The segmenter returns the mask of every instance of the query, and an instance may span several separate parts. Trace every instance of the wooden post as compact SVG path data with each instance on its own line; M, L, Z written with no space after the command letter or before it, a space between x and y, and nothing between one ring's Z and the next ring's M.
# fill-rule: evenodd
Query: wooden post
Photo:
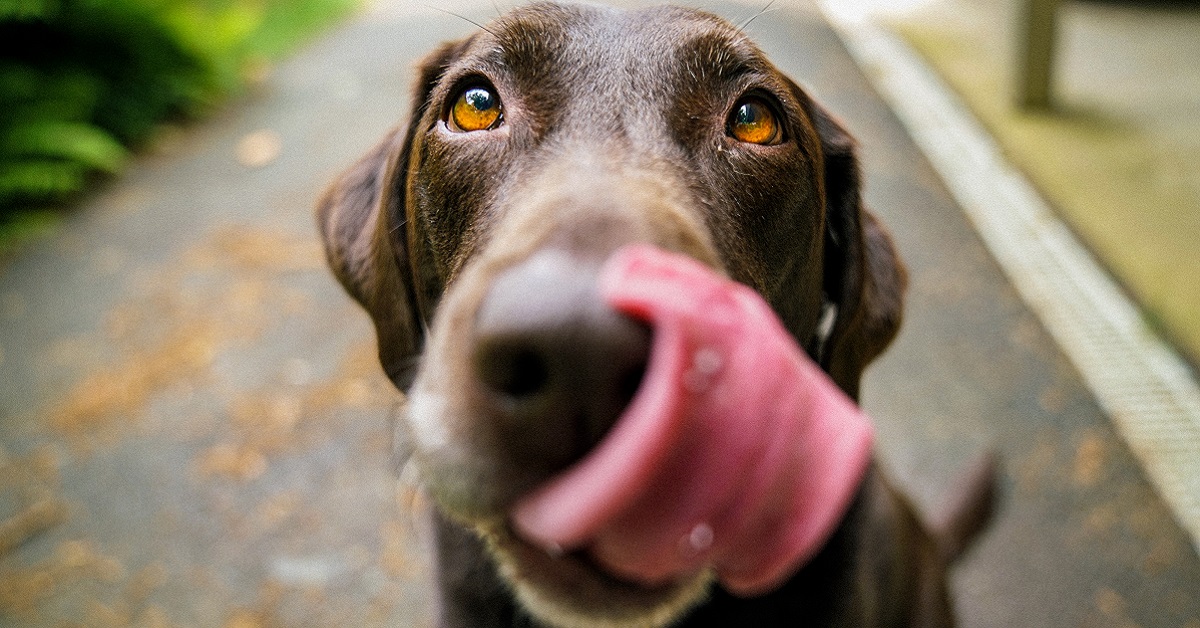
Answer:
M1052 84L1053 80L1053 69L1056 44L1056 15L1060 0L1023 0L1022 7L1024 14L1021 21L1022 31L1019 46L1021 70L1018 80L1018 102L1021 107L1028 109L1050 109L1053 104Z

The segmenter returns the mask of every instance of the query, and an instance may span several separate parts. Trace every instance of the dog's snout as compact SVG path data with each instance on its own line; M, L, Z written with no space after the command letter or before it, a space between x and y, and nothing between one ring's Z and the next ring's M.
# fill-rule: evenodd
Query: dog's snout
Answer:
M552 251L540 253L498 275L480 306L474 328L474 373L500 443L516 463L535 471L551 472L566 467L593 447L621 415L638 388L649 355L650 329L606 307L596 289L596 265L575 260L569 254Z

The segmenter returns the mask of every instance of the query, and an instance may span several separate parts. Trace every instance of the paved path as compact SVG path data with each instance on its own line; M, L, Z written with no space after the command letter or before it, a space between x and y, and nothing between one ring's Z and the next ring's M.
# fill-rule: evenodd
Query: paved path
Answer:
M325 271L309 211L323 184L404 115L411 60L439 40L467 33L472 25L441 13L400 8L377 10L332 33L282 66L249 102L173 138L85 205L59 235L7 263L0 273L0 518L24 514L47 529L13 550L5 541L22 535L0 529L0 626L143 625L227 626L425 625L425 563L410 512L421 505L395 486L387 458L389 419L397 399L374 365L371 326ZM954 573L964 627L1200 627L1200 561L1070 366L1003 278L937 179L814 10L789 6L758 18L749 30L775 59L846 120L863 144L869 201L894 230L913 273L906 327L896 345L869 374L865 404L879 424L883 462L922 505L933 506L962 463L985 446L1004 454L1003 503L994 525ZM239 141L263 129L267 165L248 169L236 159ZM715 10L735 19L753 10L725 4ZM272 136L280 140L279 157L269 160Z

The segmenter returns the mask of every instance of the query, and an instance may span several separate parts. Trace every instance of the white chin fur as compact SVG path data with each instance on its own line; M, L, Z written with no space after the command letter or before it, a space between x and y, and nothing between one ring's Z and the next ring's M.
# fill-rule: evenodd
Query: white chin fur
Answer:
M648 609L626 609L612 608L615 617L603 617L582 614L568 602L546 595L535 586L520 582L513 586L520 604L537 619L558 628L664 628L680 618L684 613L706 598L712 577L699 577L692 580L689 587L678 590L677 597L664 601L661 605Z
M514 538L506 529L487 527L478 529L498 565L501 575L511 588L522 607L540 621L557 628L663 628L682 617L687 611L706 599L714 578L709 569L672 584L651 591L611 580L571 557L552 558L540 549L536 549Z

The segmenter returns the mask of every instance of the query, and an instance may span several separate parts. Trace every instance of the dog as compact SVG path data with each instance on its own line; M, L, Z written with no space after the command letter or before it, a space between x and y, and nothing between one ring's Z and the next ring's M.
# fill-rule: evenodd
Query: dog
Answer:
M706 11L675 7L622 10L598 6L537 3L513 10L464 40L443 44L420 63L410 118L335 181L318 203L317 218L334 275L374 320L382 368L408 399L397 423L397 448L415 467L432 507L438 626L682 626L953 627L945 570L983 526L991 509L992 464L982 462L940 515L924 521L872 463L839 525L815 556L777 589L745 598L701 578L649 586L616 577L578 553L548 553L515 535L505 516L518 498L583 457L603 438L635 393L651 341L647 327L610 310L595 295L596 273L612 252L630 243L645 243L689 257L758 292L796 342L850 398L857 398L862 370L890 344L900 326L906 274L889 233L862 203L855 141L837 120L769 62L741 30Z

